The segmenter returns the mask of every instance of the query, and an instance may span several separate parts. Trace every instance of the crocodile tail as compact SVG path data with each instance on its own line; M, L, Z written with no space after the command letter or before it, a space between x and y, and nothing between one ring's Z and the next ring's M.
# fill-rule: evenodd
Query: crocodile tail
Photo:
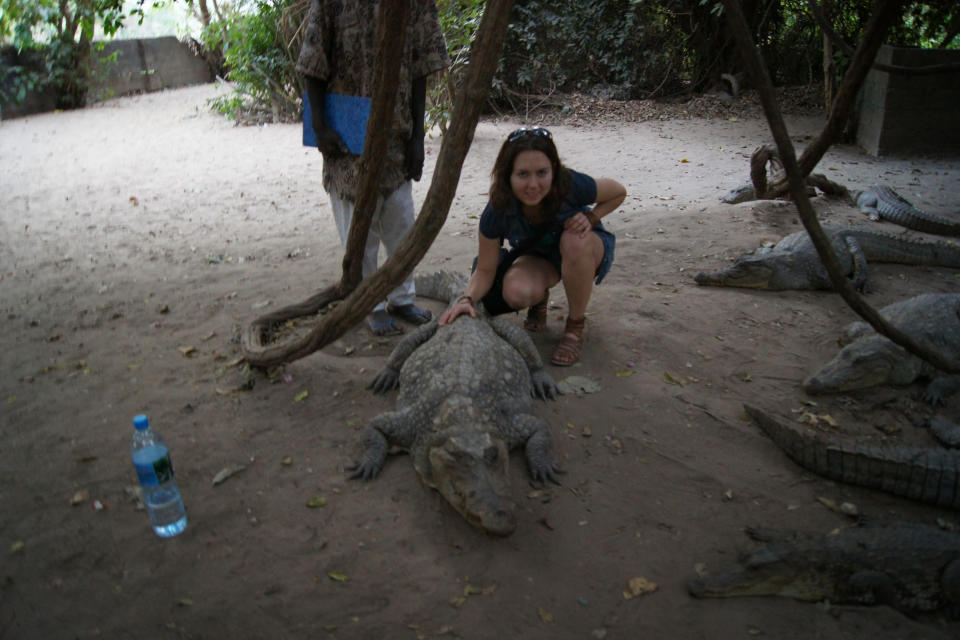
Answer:
M907 228L926 233L937 235L956 237L960 236L960 223L956 223L941 217L926 213L918 216L911 213L901 213L894 216L884 216L899 225Z
M848 445L831 443L821 438L805 435L782 424L767 413L745 404L746 412L770 438L797 464L812 472L836 481L879 490L920 502L960 510L960 454L944 449L901 446L888 447L859 443Z
M887 233L865 230L851 230L846 233L855 238L869 261L905 264L960 268L960 246L952 241L913 239Z
M887 186L878 185L870 188L878 195L878 209L884 218L906 228L937 235L954 236L960 236L960 224L943 217L928 213L916 207Z
M416 274L415 279L416 295L445 302L451 303L461 296L466 287L469 277L463 273L442 270L427 274Z

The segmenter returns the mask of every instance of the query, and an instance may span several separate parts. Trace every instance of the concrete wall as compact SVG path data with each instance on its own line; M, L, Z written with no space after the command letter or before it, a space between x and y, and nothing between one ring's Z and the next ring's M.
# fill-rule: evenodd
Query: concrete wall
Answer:
M105 57L117 51L117 62L108 66L108 72L105 77L94 80L87 100L154 91L210 82L214 80L213 72L203 59L195 55L188 45L171 36L158 38L129 40L114 40L106 42L102 53L95 50L90 55ZM48 93L29 93L24 101L18 104L0 104L0 115L6 119L52 110L56 107L56 96ZM3 52L3 63L7 66L21 65L43 71L43 60L17 56L15 51L5 48Z
M894 153L960 151L960 74L955 72L919 75L893 74L872 69L862 87L857 142L867 153L877 156ZM908 67L917 67L960 62L960 51L936 50L884 46L878 52L877 61L885 64Z
M129 40L113 40L106 43L103 51L98 53L102 58L118 51L118 62L110 67L110 71L105 83L94 88L100 92L104 89L112 90L114 96L128 95L143 92L148 92L210 82L214 79L211 69L203 59L195 55L186 44L171 36L158 38Z

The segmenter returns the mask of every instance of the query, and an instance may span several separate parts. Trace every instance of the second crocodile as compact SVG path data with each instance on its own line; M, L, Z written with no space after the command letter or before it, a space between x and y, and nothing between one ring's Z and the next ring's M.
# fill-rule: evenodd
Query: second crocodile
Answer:
M369 422L363 436L363 454L352 477L371 479L380 471L391 446L410 452L416 470L427 485L436 489L467 521L494 535L508 535L516 529L515 503L512 498L508 470L510 449L524 445L530 474L536 481L555 480L560 470L553 458L549 425L532 413L532 397L553 398L559 391L545 368L533 342L523 329L505 319L473 318L463 314L452 323L441 327L434 321L415 330L399 343L371 385L376 393L400 386L395 411L379 415ZM420 295L428 295L429 284L418 276L417 288ZM447 286L447 291L463 291L465 279L457 285Z
M765 545L741 557L739 567L723 574L703 576L688 583L688 590L695 598L779 595L806 601L828 601L832 604L887 605L907 613L952 609L960 605L960 535L932 526L918 523L879 522L849 527L823 536L749 528L747 534Z
M950 236L960 236L960 222L955 222L942 217L928 213L916 207L889 187L884 185L874 185L863 191L854 191L850 193L851 200L855 202L857 207L871 219L875 221L883 219L903 227L927 233Z
M939 447L922 447L902 445L883 445L856 441L848 443L823 437L810 432L802 433L761 410L746 404L744 409L770 439L784 451L787 456L802 467L814 473L839 482L879 490L920 502L948 508L960 509L960 452Z
M784 237L772 248L761 248L736 260L733 265L714 272L701 272L694 277L699 285L738 287L773 290L832 289L832 283L807 232L802 230ZM868 261L879 262L960 268L960 246L948 241L913 240L881 232L833 227L823 227L846 275L857 289L868 290Z
M833 359L803 382L804 390L811 395L843 392L883 385L908 385L920 379L930 380L923 395L925 401L933 405L939 404L960 385L960 377L942 372L920 358L876 332L863 321L848 324L840 341L843 347ZM880 312L885 319L916 340L921 341L950 361L960 363L960 294L928 294L919 295L883 307Z

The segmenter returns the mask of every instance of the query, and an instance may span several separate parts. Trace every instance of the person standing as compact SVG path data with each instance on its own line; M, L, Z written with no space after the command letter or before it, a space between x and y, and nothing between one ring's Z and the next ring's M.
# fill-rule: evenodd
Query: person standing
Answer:
M323 155L323 187L327 191L342 245L346 245L356 202L361 148L350 149L325 114L324 101L346 99L352 105L369 103L374 88L378 0L312 0L306 19L304 40L295 69L305 80L317 148ZM424 161L424 117L427 76L448 67L449 59L434 0L412 0L405 43L400 66L400 79L377 202L362 259L362 275L365 279L377 269L380 243L391 256L414 223L412 181L421 179ZM394 335L402 332L393 317L421 325L431 319L431 312L416 305L413 273L377 305L366 321L374 335ZM365 115L355 115L352 126L363 131L366 124Z

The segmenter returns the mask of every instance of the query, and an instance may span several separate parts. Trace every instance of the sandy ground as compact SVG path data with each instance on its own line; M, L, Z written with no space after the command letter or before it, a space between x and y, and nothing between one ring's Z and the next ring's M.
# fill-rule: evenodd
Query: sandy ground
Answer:
M811 476L789 461L742 413L746 401L791 421L803 410L832 416L839 434L933 444L918 422L930 412L918 401L920 385L809 400L799 382L834 354L836 336L853 315L831 292L765 292L697 287L692 276L801 227L790 203L719 204L718 197L747 179L749 154L769 137L765 122L755 119L667 120L552 129L564 160L579 171L620 180L630 195L608 224L618 237L616 264L591 303L584 363L572 370L551 368L558 381L575 374L596 381L600 390L539 405L567 473L561 487L531 487L519 453L511 466L520 524L510 538L490 538L472 528L419 480L407 456L392 456L377 481L348 481L343 468L357 458L362 425L395 402L364 389L398 339L373 339L361 328L243 392L238 330L265 310L301 300L339 277L341 252L320 180L321 157L301 145L298 125L237 127L206 110L213 85L110 101L84 111L39 115L0 124L0 288L7 329L3 332L0 629L2 638L838 638L939 638L960 635L960 624L935 614L912 619L890 608L818 605L785 598L692 599L684 586L700 571L721 571L752 545L742 533L747 524L824 533L851 522L817 500L850 501L869 517L957 522L956 514ZM928 211L955 216L960 198L960 157L871 158L850 147L836 147L817 169L852 188L886 182ZM173 540L158 539L126 491L136 482L128 454L133 415L144 411L169 443L189 514L188 531ZM448 220L420 268L468 269L495 151L516 122L481 122ZM870 302L878 306L924 291L956 291L956 271L879 265ZM872 224L843 202L816 199L819 213L833 223ZM556 294L547 332L535 339L547 356L562 329L564 296ZM822 125L822 116L790 117L790 130L801 147ZM415 197L422 201L441 142L433 138ZM627 600L622 591L638 576L659 585L655 592ZM216 472L238 463L246 469L214 487Z

